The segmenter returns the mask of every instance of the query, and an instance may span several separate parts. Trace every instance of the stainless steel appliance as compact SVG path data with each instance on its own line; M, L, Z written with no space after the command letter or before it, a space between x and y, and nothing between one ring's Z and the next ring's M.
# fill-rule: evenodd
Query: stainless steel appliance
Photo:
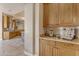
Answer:
M76 38L79 38L79 26L77 26L76 29Z
M59 26L58 31L60 38L67 39L68 40L72 40L74 38L75 34L75 28L73 27L60 27Z

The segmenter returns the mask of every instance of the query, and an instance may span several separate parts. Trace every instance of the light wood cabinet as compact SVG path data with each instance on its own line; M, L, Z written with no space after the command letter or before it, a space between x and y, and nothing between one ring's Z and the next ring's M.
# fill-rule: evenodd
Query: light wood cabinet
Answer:
M79 56L79 47L78 49L79 45L77 45L69 43L60 42L51 40L40 39L40 56Z
M73 4L59 4L59 24L62 25L72 25L73 23L73 11L72 13L73 9Z
M59 18L58 20L59 17L58 12L59 8L58 10L59 6L57 3L52 3L54 4L49 4L49 16L48 21L49 19L49 25L58 25L59 23Z
M47 4L47 3L43 5L43 11L44 9L43 13L44 11L43 18L43 26L46 27L49 25L58 25L59 23L58 16L59 18L58 13L58 4L54 3L55 4Z
M56 54L53 54L55 52L56 49L55 49L55 47L54 47L55 45L54 44L53 41L51 42L51 41L47 41L47 40L40 40L40 56L51 56ZM52 43L53 43L53 44Z
M12 27L15 32L17 30L16 21L17 20L12 20Z
M62 26L66 25L64 26L72 26L79 25L79 4L77 3L78 4L68 3L57 3L59 4L55 3L51 3L53 4L46 4L42 5L44 6L43 10L44 8L43 13L44 11L43 18L43 23L44 27L46 27L50 25L55 25Z
M56 47L58 48L57 52L59 53L56 55L63 56L75 56L76 55L76 51L75 46L74 44L66 43L60 42L56 42Z
M45 41L44 40L40 40L40 55L42 55L42 56L46 54L44 54L45 50Z
M9 19L10 21L9 16L5 15L4 15L3 16L3 28L5 29L9 28Z
M79 4L78 3L73 5L75 6L73 7L74 9L74 14L72 15L74 15L73 19L74 21L74 25L79 25Z
M48 25L49 19L48 21L49 15L49 6L46 2L46 4L43 4L43 11L44 9L43 14L43 27L47 27Z
M11 32L5 31L4 33L3 31L4 37L3 38L4 40L8 40L14 38L18 36L21 36L21 32L19 31L15 31Z
M55 56L75 56L76 54L75 55L76 52L74 50L65 48L59 48L58 47L57 52Z

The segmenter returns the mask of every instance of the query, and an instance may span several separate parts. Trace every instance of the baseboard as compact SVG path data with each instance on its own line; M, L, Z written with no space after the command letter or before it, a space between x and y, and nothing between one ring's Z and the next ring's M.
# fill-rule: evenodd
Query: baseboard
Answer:
M33 54L26 51L24 51L24 54L28 56L35 56Z
M39 56L39 55L26 52L25 50L24 53L26 56Z

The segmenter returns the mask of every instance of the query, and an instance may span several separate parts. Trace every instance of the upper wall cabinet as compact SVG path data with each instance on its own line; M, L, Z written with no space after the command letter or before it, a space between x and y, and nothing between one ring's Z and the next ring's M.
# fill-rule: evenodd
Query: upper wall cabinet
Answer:
M58 7L59 9L58 4L54 3L55 4L49 4L49 25L58 25L59 21L58 16L59 18L58 11Z
M79 4L74 4L74 11L72 12L74 12L73 16L74 14L73 21L74 19L74 24L77 25L79 25Z
M43 14L43 26L46 27L48 26L49 18L48 20L49 14L49 4L45 3L47 4L43 4L43 11L44 9Z
M58 20L58 4L54 3L55 4L43 4L44 15L43 13L44 17L43 18L44 21L43 22L44 27L47 27L49 25L58 25L59 21Z
M73 23L73 4L59 4L59 24L62 25L72 25Z
M51 4L46 4L42 5L44 6L44 15L43 13L44 17L43 18L44 22L43 20L44 27L47 27L49 25L58 25L65 26L63 25L70 26L79 25L79 4L68 3L64 3L56 4L58 3L53 3Z
M9 16L5 15L3 15L3 27L4 29L8 29L9 27Z

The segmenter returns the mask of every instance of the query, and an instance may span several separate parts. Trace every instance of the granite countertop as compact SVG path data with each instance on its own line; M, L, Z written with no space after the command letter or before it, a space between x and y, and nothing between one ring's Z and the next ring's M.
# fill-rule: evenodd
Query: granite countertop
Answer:
M61 39L56 37L52 37L46 36L40 36L40 39L51 40L55 41L68 43L75 44L79 45L79 39L74 39L70 41L70 40Z

